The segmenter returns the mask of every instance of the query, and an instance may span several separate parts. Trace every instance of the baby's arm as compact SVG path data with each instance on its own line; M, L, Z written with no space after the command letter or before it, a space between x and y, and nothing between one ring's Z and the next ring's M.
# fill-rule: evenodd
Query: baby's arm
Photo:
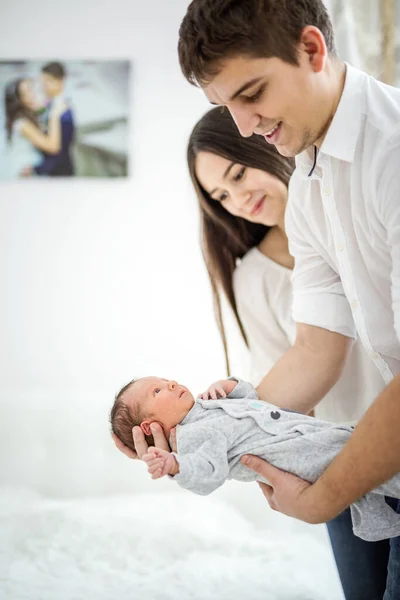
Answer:
M225 398L228 396L233 399L237 398L244 399L255 400L259 399L257 392L253 386L249 383L240 379L231 376L228 380L220 380L214 383L203 393L199 395L199 400L216 400L220 398Z
M232 379L225 380L219 380L209 386L205 392L199 395L199 399L206 400L210 399L215 400L219 398L224 398L231 393L236 386L238 382Z
M224 432L215 428L196 425L192 428L189 424L188 426L182 426L178 432L178 453L173 453L179 465L179 472L174 476L174 480L182 487L187 490L202 495L210 494L224 483L229 475L228 452L228 439Z
M142 460L147 463L148 471L152 475L152 479L158 479L168 474L173 476L179 473L179 465L174 455L169 452L159 448L153 447L149 447L147 453L142 456Z
M183 488L201 495L207 495L222 485L229 475L229 469L227 453L227 439L223 432L214 429L197 426L194 431L190 426L182 426L180 442L183 449L178 453L169 453L158 448L151 447L142 458L147 464L149 472L154 480L169 474Z

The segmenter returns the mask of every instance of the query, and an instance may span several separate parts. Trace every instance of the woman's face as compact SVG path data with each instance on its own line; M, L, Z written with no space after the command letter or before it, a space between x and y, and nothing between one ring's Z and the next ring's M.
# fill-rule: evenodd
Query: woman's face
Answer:
M266 171L254 168L250 168L212 153L200 151L195 160L195 173L200 183L214 201L219 202L231 214L255 223L259 223L271 227L278 225L283 226L285 209L287 201L287 186L275 176Z
M21 101L24 106L29 109L34 110L36 109L36 100L33 89L32 82L28 79L24 79L19 85L18 89Z

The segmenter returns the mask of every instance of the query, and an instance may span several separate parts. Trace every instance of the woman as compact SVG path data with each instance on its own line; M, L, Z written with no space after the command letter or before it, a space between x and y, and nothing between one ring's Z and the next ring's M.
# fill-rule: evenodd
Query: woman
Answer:
M229 113L218 107L203 116L192 131L188 146L188 167L200 204L202 232L202 248L212 288L217 321L223 341L228 372L229 368L228 350L221 310L221 293L226 295L251 356L251 381L255 387L293 342L295 335L295 324L291 317L292 288L291 275L293 264L284 227L284 216L288 195L288 182L294 168L293 159L283 157L260 136L241 137ZM353 535L350 515L348 509L327 525L346 598L370 600L382 597L385 587L389 545L387 541L375 543L365 542ZM381 376L359 342L356 342L341 378L331 391L315 408L315 415L319 418L337 422L358 420L384 386ZM117 447L129 456L133 454L114 437ZM140 432L135 432L135 443L140 440ZM160 445L165 442L160 436Z
M5 95L6 128L8 145L6 153L6 160L4 165L5 177L13 179L17 177L28 175L32 173L34 165L40 162L41 158L40 151L50 154L59 154L61 147L61 125L60 118L66 107L63 102L55 104L49 113L48 134L41 132L36 114L38 106L33 91L31 80L26 78L20 78L7 85Z

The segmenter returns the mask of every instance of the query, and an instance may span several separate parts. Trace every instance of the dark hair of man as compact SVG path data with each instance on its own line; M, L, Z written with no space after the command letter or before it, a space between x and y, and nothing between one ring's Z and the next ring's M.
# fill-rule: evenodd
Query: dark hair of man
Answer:
M27 79L24 78L18 78L7 85L5 91L5 111L6 121L5 125L7 134L7 140L11 142L13 125L16 120L25 118L37 126L38 124L34 111L25 106L22 101L20 87L22 83Z
M195 172L195 161L199 152L209 152L244 166L263 170L275 176L287 186L294 167L294 159L281 156L274 146L267 143L262 136L254 135L246 138L242 138L229 112L217 107L204 114L194 128L189 139L187 151L187 158L190 175L199 200L201 224L201 246L212 289L215 316L222 340L225 354L227 371L230 375L228 350L221 308L220 289L224 293L234 314L244 340L247 345L245 332L238 313L233 286L233 275L238 259L242 258L247 251L259 244L268 232L269 228L265 225L254 223L232 215L223 207L223 203L213 200L200 183Z
M60 80L64 79L66 75L66 71L64 65L59 62L51 62L44 65L41 70L42 72L50 75L56 79Z
M265 58L276 57L290 64L298 65L298 46L303 28L309 25L315 26L322 32L329 54L336 56L334 37L331 21L322 0L193 0L188 8L179 30L178 55L183 74L190 83L202 86L207 85L219 71L223 60L242 55L255 58Z
M124 386L115 397L114 403L110 412L110 420L112 432L115 433L122 442L131 449L136 452L136 450L132 434L132 428L135 426L140 426L145 417L138 406L128 407L124 401L124 395L131 387L135 383L136 379L134 379ZM146 441L149 446L154 446L154 439L152 435L145 436Z

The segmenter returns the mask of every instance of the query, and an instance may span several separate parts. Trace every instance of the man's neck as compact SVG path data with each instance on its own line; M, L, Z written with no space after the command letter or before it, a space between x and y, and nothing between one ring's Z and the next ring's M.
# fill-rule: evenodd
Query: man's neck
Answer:
M50 97L49 100L51 102L52 102L64 99L63 98L64 96L64 94L62 90L60 93Z

